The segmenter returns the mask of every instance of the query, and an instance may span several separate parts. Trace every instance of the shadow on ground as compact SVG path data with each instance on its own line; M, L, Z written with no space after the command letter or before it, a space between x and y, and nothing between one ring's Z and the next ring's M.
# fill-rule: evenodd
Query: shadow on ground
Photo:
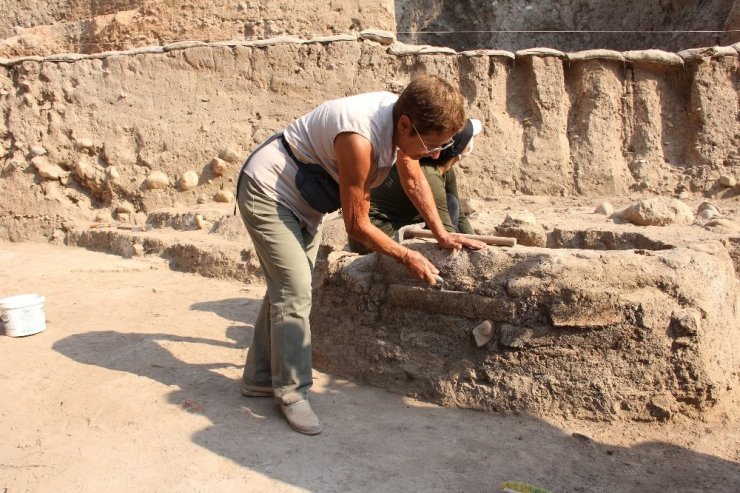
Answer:
M77 362L141 376L178 388L167 395L168 402L185 407L184 402L198 402L197 411L209 419L211 425L190 437L196 444L243 467L296 487L319 492L376 491L495 491L504 480L524 481L555 491L611 491L630 492L659 491L735 491L740 481L740 464L660 442L648 442L629 447L613 447L577 435L572 436L536 418L410 404L404 397L373 388L356 386L343 380L321 374L310 399L327 428L319 437L306 437L288 429L270 398L245 398L239 395L239 380L218 373L226 367L241 371L233 361L239 361L251 336L251 324L244 317L244 299L195 304L192 309L210 311L237 323L226 328L227 341L199 337L168 334L165 326L157 333L88 332L69 336L55 343L53 349ZM196 365L179 360L165 347L170 341L232 349L238 352L230 361L213 361ZM250 299L248 315L253 321L260 301Z

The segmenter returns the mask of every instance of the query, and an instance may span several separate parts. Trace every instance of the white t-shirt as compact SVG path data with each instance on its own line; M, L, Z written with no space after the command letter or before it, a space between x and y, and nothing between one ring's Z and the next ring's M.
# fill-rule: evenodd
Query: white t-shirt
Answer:
M396 153L393 144L393 106L398 98L395 94L387 92L377 92L356 95L325 102L312 111L300 117L289 125L283 132L285 140L289 143L296 158L302 162L320 164L338 183L338 166L334 150L334 139L342 132L356 133L368 139L372 146L372 167L369 179L371 187L381 185L396 160ZM295 175L299 165L286 155L278 159L275 151L286 154L277 140L266 147L272 148L257 151L244 170L260 187L269 196L290 208L312 234L316 233L325 215L308 206L295 185Z

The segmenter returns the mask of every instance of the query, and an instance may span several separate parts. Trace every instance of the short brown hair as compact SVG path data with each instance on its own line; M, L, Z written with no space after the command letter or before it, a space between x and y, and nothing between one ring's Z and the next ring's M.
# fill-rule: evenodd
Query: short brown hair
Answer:
M411 80L402 92L394 106L393 115L395 124L404 113L413 121L416 128L420 133L439 132L451 132L456 133L461 130L466 120L464 105L464 100L460 92L449 82L437 76L427 75L421 75Z

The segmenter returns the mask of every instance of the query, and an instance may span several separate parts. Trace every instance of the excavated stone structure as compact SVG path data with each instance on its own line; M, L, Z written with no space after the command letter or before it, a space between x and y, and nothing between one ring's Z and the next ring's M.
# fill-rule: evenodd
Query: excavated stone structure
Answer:
M446 280L442 291L411 282L406 272L390 259L373 254L362 257L344 252L332 252L315 290L316 306L311 318L316 366L324 370L445 405L601 420L625 419L642 420L666 420L678 412L695 417L737 383L740 364L740 292L730 256L720 243L712 241L678 246L636 235L594 230L572 236L558 245L563 236L551 235L552 248L518 246L489 248L479 252L448 252L418 240L406 244L431 259ZM473 331L487 320L493 329L489 341L478 347Z

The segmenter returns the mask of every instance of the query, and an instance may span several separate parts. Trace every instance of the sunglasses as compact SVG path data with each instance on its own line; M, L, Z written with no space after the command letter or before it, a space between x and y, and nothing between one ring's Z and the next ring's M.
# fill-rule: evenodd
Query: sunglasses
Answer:
M434 154L438 152L441 152L453 146L454 144L454 139L453 139L446 143L441 146L432 148L428 148L412 121L412 126L416 134L425 150L425 154Z

